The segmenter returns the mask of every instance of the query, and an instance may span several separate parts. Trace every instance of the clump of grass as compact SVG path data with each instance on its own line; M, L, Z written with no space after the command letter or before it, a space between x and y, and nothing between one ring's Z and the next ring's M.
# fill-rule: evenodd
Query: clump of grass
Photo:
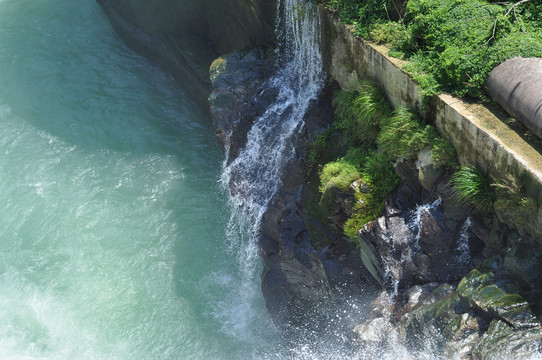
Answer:
M383 118L387 117L391 110L382 92L374 85L368 83L364 84L359 92L354 92L341 90L334 95L333 104L335 111L336 127L341 130L353 146L369 148L373 146L380 131L380 124Z
M537 222L537 215L538 205L536 201L525 193L523 188L515 177L509 175L492 186L496 187L496 200L494 205L495 211L508 214L513 224L523 228L527 227L528 228Z
M419 152L425 147L429 146L431 149L431 156L437 167L455 168L457 165L457 159L455 149L451 143L440 136L434 126L423 124L419 117L414 114L411 110L405 107L398 107L393 112L391 117L383 121L382 128L377 140L380 149L392 159L396 160L400 158L415 158Z
M454 197L461 204L470 206L480 213L485 214L492 210L495 202L496 196L494 189L490 181L482 174L480 170L473 166L468 165L466 166L462 166L452 177L450 183L454 190Z
M417 116L409 109L405 107L398 107L393 112L392 116L382 124L382 130L377 139L378 146L384 153L394 159L405 157L409 158L414 157L417 153L431 142L431 139L439 136L431 126L423 126Z
M450 169L454 169L458 167L458 163L456 150L451 143L447 140L439 136L432 138L431 143L431 157L437 167L444 167Z
M320 191L324 192L328 186L335 186L342 191L347 191L352 182L360 178L360 174L356 167L340 158L339 160L326 164L322 169L320 173Z

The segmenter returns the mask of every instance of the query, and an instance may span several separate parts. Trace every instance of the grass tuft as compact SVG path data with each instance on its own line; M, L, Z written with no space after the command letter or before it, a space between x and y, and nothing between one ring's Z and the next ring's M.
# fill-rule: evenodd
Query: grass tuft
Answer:
M470 206L480 213L484 214L490 212L493 208L495 202L496 196L494 189L489 180L482 174L480 170L473 166L468 165L466 166L462 166L452 177L450 183L454 190L454 197L461 204Z

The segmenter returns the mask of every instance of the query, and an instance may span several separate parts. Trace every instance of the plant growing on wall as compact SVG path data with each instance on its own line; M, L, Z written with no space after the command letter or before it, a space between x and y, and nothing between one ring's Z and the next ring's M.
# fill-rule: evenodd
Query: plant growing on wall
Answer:
M480 213L484 214L490 212L493 208L494 203L496 198L495 191L489 179L483 175L479 169L470 165L464 165L451 177L450 184L454 191L454 198L460 203L471 207Z

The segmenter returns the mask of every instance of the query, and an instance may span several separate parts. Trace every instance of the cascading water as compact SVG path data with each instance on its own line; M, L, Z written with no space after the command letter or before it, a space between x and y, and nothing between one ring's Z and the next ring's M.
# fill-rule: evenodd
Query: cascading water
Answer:
M261 218L271 200L281 185L281 174L293 151L290 140L303 127L303 118L311 101L316 98L323 85L322 61L319 46L319 21L312 5L301 0L283 0L278 2L277 9L280 26L277 26L277 37L281 39L278 54L279 64L275 75L271 78L269 86L276 89L278 94L275 102L269 106L263 115L255 121L247 137L246 145L237 158L224 168L221 181L227 186L234 178L236 191L232 195L234 204L242 207L252 220L252 236L256 238Z
M470 252L469 243L470 238L469 233L472 223L470 217L465 220L465 221L461 228L458 241L457 242L457 246L456 250L458 253L458 260L460 264L464 266L468 266L468 265L471 260L471 256Z
M281 173L291 157L293 150L290 140L299 132L303 125L303 118L311 101L315 99L322 88L324 79L321 54L319 46L319 18L313 5L300 0L283 0L277 2L277 37L279 41L276 71L266 87L277 90L277 98L254 123L247 136L247 144L230 164L225 163L221 179L222 184L227 188L233 181L235 189L232 193L232 204L235 209L229 224L229 237L231 241L238 242L240 233L244 233L243 229L250 228L250 238L241 256L241 263L248 276L255 271L257 259L256 242L262 217L269 203L281 186Z

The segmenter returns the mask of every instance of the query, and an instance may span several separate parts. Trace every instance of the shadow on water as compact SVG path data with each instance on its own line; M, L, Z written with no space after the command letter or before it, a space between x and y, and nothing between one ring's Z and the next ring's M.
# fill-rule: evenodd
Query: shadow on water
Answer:
M10 85L0 88L0 105L10 107L11 117L33 129L50 142L59 142L75 149L82 159L99 159L79 166L115 166L115 161L136 164L147 161L140 171L167 172L168 168L153 168L152 157L166 158L180 175L168 186L162 211L173 223L174 242L172 250L175 257L172 282L176 294L190 304L194 324L198 324L200 330L194 329L210 358L227 358L253 352L262 345L252 332L259 332L263 338L272 342L273 334L262 300L256 304L259 314L248 319L250 324L241 329L236 328L236 312L243 313L235 299L239 280L236 260L232 260L234 249L226 242L225 233L231 209L227 201L228 193L218 185L223 159L212 133L210 121L191 98L189 88L183 88L169 76L161 72L141 57L128 50L116 36L101 9L94 1L19 1L3 0L0 4L0 82ZM255 278L255 291L259 292L259 278ZM115 160L97 161L109 158Z

